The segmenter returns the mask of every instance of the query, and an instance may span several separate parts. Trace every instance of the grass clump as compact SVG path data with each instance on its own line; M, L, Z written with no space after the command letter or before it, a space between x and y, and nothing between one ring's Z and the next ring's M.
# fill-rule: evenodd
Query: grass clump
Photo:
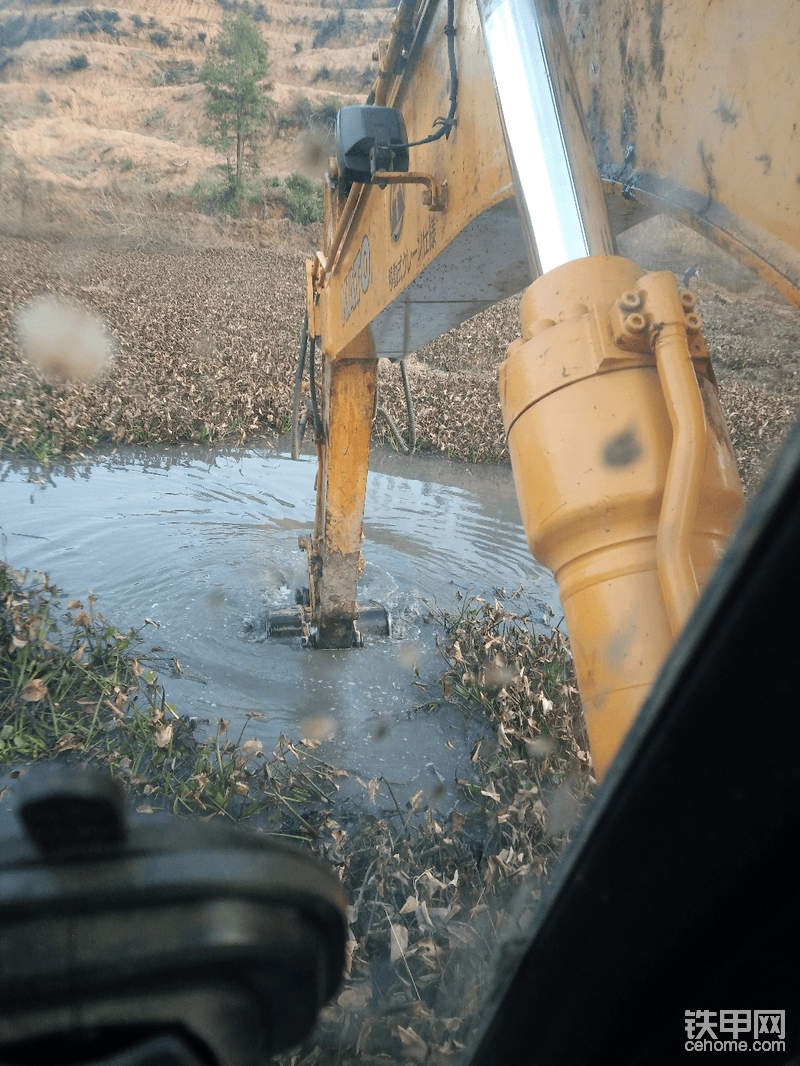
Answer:
M57 589L42 572L34 574L32 581L0 562L0 631L3 643L0 652L0 762L58 754L70 750L83 750L95 754L103 748L109 722L124 717L130 697L139 689L137 660L126 656L136 634L121 635L94 611L95 598L90 594L88 613L83 602L70 601L62 620Z
M142 125L147 128L152 126L161 121L166 116L166 107L162 105L155 108L146 115L142 120Z
M230 723L220 718L212 735L198 740L191 724L166 699L164 691L141 649L141 630L156 623L146 620L142 629L122 634L96 610L96 597L90 593L86 601L70 600L62 610L58 589L44 573L19 573L0 560L0 763L18 766L42 758L64 758L103 765L122 780L141 814L167 808L174 813L216 815L239 819L258 815L272 832L308 840L319 836L313 812L335 792L337 772L311 753L317 741L293 742L283 736L269 758L257 738L244 739L245 728L258 714L248 715L236 741L227 736ZM180 664L173 658L172 667L180 672Z
M568 640L552 622L552 612L543 613L537 633L529 610L518 614L498 598L471 597L463 601L459 614L441 614L447 640L438 647L448 666L440 681L444 700L480 710L495 731L493 741L479 741L472 753L472 762L479 774L479 782L460 781L461 787L479 804L483 814L495 819L496 854L511 848L520 862L535 863L538 844L569 831L593 784L588 739Z

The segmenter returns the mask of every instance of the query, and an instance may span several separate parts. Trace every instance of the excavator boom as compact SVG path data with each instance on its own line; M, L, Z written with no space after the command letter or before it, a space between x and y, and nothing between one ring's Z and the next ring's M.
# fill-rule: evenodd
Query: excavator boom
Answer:
M693 294L679 291L672 275L646 272L616 255L615 235L656 212L671 214L730 251L800 307L800 228L797 209L800 139L793 117L799 91L793 58L800 43L800 17L792 0L775 0L765 9L714 0L700 10L695 0L648 5L646 12L624 0L588 5L567 0L401 0L389 40L378 43L379 73L366 105L342 109L325 193L326 223L324 246L307 265L308 331L323 359L313 418L320 464L314 534L305 544L309 559L308 630L321 648L358 644L362 525L378 358L398 360L495 302L530 286L522 303L521 340L512 345L500 376L501 401L521 510L531 551L557 575L598 773L612 758L740 518L742 493ZM767 49L776 80L756 83Z

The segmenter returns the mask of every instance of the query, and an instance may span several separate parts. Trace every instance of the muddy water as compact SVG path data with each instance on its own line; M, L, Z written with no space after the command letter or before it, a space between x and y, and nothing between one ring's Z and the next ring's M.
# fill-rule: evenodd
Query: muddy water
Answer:
M179 712L213 724L220 715L232 722L231 735L257 736L269 751L282 732L299 739L321 723L327 740L321 752L360 777L385 776L405 792L453 780L458 762L482 725L446 704L432 712L419 706L442 697L436 680L444 664L436 656L429 606L457 610L456 592L524 588L524 601L540 614L548 605L558 612L557 591L550 575L535 563L527 551L509 470L467 466L427 459L405 460L391 452L375 451L371 462L364 527L365 567L358 600L382 602L393 615L394 635L348 652L316 652L303 647L299 640L275 641L264 637L266 609L294 603L294 589L308 583L296 538L313 526L316 459L307 454L293 464L286 454L270 451L179 449L120 450L48 469L13 459L0 462L0 524L3 556L15 567L45 570L69 597L84 598L90 588L99 598L98 609L120 629L156 622L143 633L157 670ZM414 665L428 691L414 683ZM264 716L247 722L248 711Z

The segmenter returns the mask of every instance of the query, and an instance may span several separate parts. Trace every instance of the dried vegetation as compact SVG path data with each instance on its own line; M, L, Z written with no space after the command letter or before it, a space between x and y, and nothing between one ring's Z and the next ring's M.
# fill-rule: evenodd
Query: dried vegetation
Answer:
M337 823L320 848L339 873L351 898L347 983L335 1002L326 1009L317 1031L304 1047L281 1059L288 1066L313 1066L351 1060L352 1056L371 1063L448 1062L466 1046L496 981L503 978L494 968L501 944L524 933L542 888L581 813L593 783L578 694L568 648L562 634L544 618L535 633L530 616L477 596L462 602L458 613L438 616L446 637L439 647L447 667L440 681L444 698L484 714L493 727L493 739L479 742L472 751L470 769L458 782L458 801L446 817L431 811L420 792L402 811L385 780L362 783L379 812L361 819L352 837Z
M154 255L53 247L37 242L9 240L0 243L0 368L0 424L5 427L5 445L38 453L37 442L47 438L55 449L78 451L100 442L209 441L272 437L287 429L291 400L291 361L297 346L302 309L302 255L288 247L267 251L237 248ZM13 314L43 292L54 293L84 307L103 319L116 354L110 372L90 384L46 380L21 353Z
M211 736L198 741L189 722L167 703L152 666L164 661L158 645L145 654L141 631L121 635L97 610L94 596L61 606L58 588L43 574L19 574L0 563L0 757L18 777L31 759L52 758L99 763L123 781L138 813L154 815L165 808L177 814L245 820L267 831L302 840L334 866L350 899L346 980L306 1045L282 1057L283 1066L341 1062L446 1062L463 1049L492 988L494 959L506 936L519 936L589 794L592 782L578 696L566 641L544 618L537 636L528 616L481 598L463 600L456 615L438 615L445 668L432 707L442 698L487 717L495 735L474 747L448 814L437 813L421 791L401 809L387 780L361 781L368 813L357 816L337 801L340 779L348 775L317 757L318 740L283 738L269 756L257 739L228 738L229 723L219 719Z
M216 221L212 247L192 245L191 228L173 230L165 220L159 240L151 218L147 243L126 232L122 246L65 240L49 243L18 238L0 238L0 444L43 456L61 451L72 453L103 443L174 441L198 442L272 440L289 429L292 381L304 301L304 258L316 247L319 231L282 223ZM747 489L752 490L796 415L800 393L800 319L742 267L719 255L704 265L697 291L735 450ZM518 299L506 300L417 352L407 364L415 403L418 448L469 461L501 462L508 459L496 386L497 369L518 329ZM109 374L89 385L48 380L22 355L14 315L43 292L71 301L104 321L116 353ZM686 249L668 228L666 244L662 234L631 236L629 251L645 268L670 266L679 273L689 258L709 253L690 244ZM380 399L402 428L407 423L403 387L395 366L380 364ZM375 441L392 444L385 421L376 420Z
M304 740L296 747L284 737L268 759L258 739L243 739L249 720L260 715L249 714L237 740L228 736L230 723L219 718L211 736L201 740L194 735L193 725L168 702L153 668L167 665L159 645L145 651L143 631L159 625L147 618L140 630L121 634L96 608L96 599L90 591L85 601L71 600L63 607L58 587L42 572L20 574L0 562L0 764L15 764L18 777L28 760L59 757L101 764L123 781L139 814L166 808L176 813L243 818L259 815L268 828L307 839L319 833L295 808L329 796L337 773L308 752L301 770L297 765L304 747L313 749L319 742ZM168 668L181 673L179 660L171 659Z

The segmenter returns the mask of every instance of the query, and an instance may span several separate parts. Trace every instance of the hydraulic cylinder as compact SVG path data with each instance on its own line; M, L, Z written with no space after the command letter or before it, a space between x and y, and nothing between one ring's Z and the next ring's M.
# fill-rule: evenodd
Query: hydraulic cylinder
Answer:
M596 774L602 776L628 730L674 640L725 548L744 505L741 487L693 294L679 293L673 276L665 272L646 275L635 264L617 256L596 256L564 264L541 277L526 291L521 308L522 338L511 345L500 371L501 402L518 496L530 551L556 576L580 689Z

